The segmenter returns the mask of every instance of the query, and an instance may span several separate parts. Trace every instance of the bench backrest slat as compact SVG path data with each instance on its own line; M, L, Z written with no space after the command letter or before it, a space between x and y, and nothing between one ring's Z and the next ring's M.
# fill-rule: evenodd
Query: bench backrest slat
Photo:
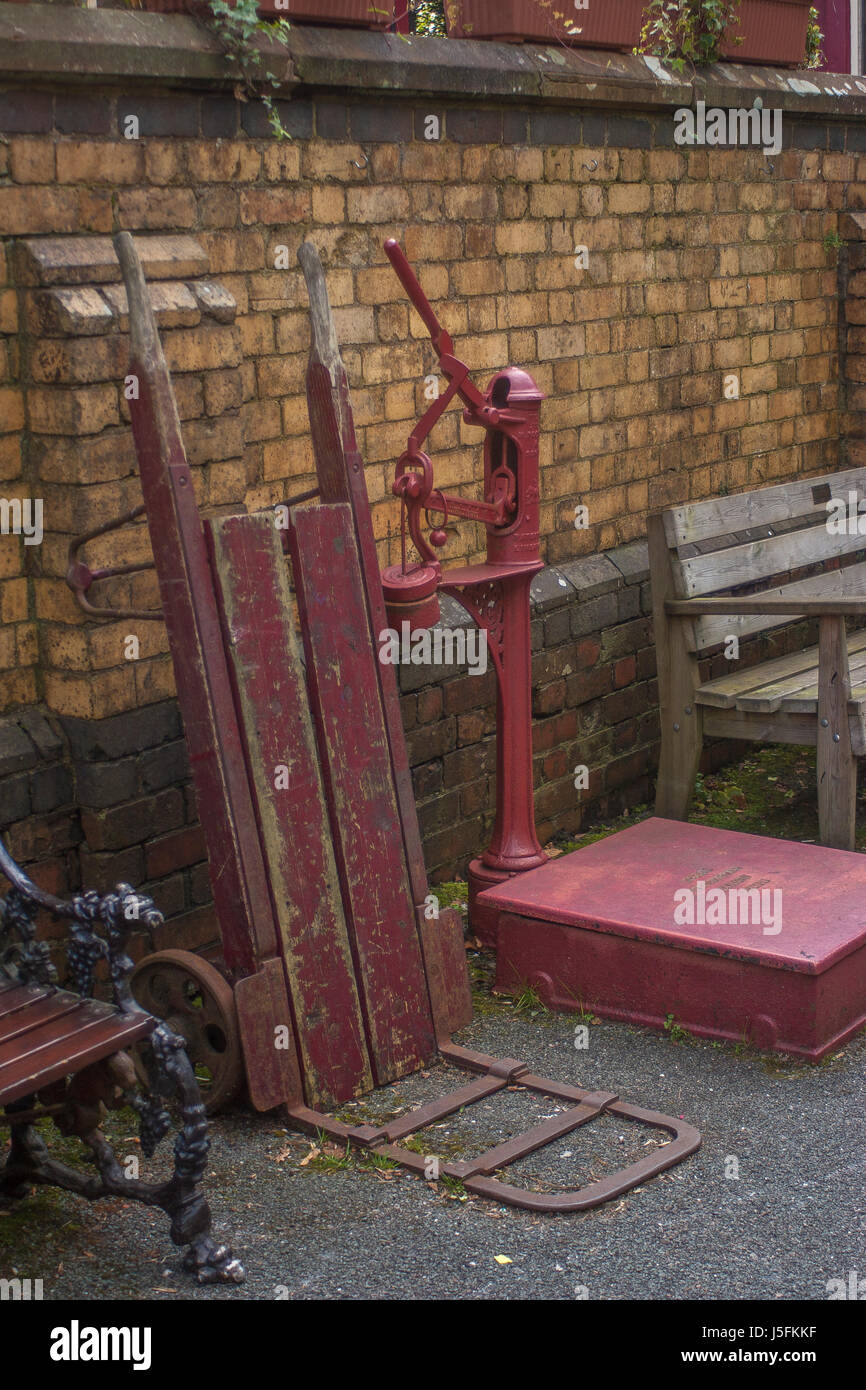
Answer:
M795 531L768 535L760 539L675 562L676 585L682 597L707 596L728 591L733 588L755 583L820 562L866 548L866 535L832 533L825 524L827 513L822 509L822 522Z
M826 570L819 574L793 583L762 591L765 596L786 597L804 597L853 595L862 594L866 583L866 562L861 562L842 569ZM699 652L721 643L731 634L742 638L756 632L768 630L791 622L788 616L758 614L745 616L713 616L694 621L694 638L688 639L690 649Z
M847 500L849 492L856 492L858 499L866 497L866 468L859 467L842 472L797 480L779 485L696 503L686 503L668 510L663 514L668 545L673 549L731 535L758 526L772 527L794 519L814 516L816 522L827 519L826 500L831 496Z

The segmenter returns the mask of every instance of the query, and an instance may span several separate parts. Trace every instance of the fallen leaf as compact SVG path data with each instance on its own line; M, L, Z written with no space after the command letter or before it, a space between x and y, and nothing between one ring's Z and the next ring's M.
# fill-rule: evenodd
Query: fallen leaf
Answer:
M497 1263L501 1265L507 1265L513 1263L512 1259L510 1257L503 1255L495 1255L494 1258Z
M317 1146L313 1146L304 1158L299 1162L301 1167L306 1166L315 1158L321 1154L321 1148Z

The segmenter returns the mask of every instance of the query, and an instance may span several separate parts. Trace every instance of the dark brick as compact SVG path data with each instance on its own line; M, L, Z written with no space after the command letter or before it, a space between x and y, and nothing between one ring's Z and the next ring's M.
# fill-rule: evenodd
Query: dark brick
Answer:
M165 916L175 916L183 912L187 905L185 891L184 876L179 873L170 877L138 885L144 893L148 894L153 900L158 910Z
M417 697L417 718L418 724L428 724L442 718L443 710L443 693L440 685L419 690Z
M319 138L331 140L344 140L347 136L349 111L346 103L327 99L322 99L315 102L315 122L316 134Z
M447 111L446 122L446 138L451 141L467 144L499 144L502 140L502 112L498 110L489 110L456 109Z
M525 111L516 111L505 109L503 116L503 143L508 144L526 144L528 140L528 127L529 113Z
M628 148L650 148L652 144L652 127L648 121L632 117L613 114L608 117L608 141L610 146L622 146Z
M596 633L601 629L609 626L617 620L617 594L608 592L597 599L573 605L571 610L572 618L572 636L579 637Z
M118 805L135 797L138 787L138 768L136 759L130 757L114 762L95 762L78 764L76 768L76 792L79 803L88 808L102 808Z
M31 777L31 797L33 810L36 814L53 811L71 804L74 799L74 783L70 768L61 764L36 770Z
M560 712L564 705L566 694L566 681L562 677L550 684L535 689L533 693L532 706L532 712L535 717L542 717Z
M127 882L135 886L144 880L144 854L141 846L133 846L117 853L92 853L83 845L81 851L81 873L82 881L87 888L103 892L113 889L119 882Z
M484 708L492 703L496 697L496 679L492 670L488 670L483 676L465 676L449 682L444 686L445 714L462 713L473 709Z
M95 851L119 850L133 844L145 842L157 835L180 828L184 823L184 800L180 788L169 788L152 797L131 801L106 811L82 810L82 825L89 847Z
M203 97L201 108L201 134L206 138L235 137L239 131L240 121L240 103L228 96Z
M299 100L295 101L279 101L274 104L282 126L286 133L293 138L311 138L313 134L313 103L308 100ZM272 130L269 124L266 133L273 134Z
M422 835L441 830L453 825L459 821L459 794L455 791L446 794L440 795L434 800L421 804L418 809L419 824Z
M0 92L0 130L4 133L46 133L53 128L53 97L50 93L39 91L29 91L24 88L13 88Z
M190 774L189 758L186 742L183 738L144 753L139 760L139 790L144 793L153 792L186 780Z
M116 120L114 113L114 99L106 95L94 95L66 92L55 95L55 127L58 132L81 134L107 134L117 129Z
M187 827L152 842L147 846L147 870L148 878L162 878L176 869L184 868L206 858L206 844L203 830L199 827Z
M28 774L20 773L16 775L4 777L0 785L0 826L7 827L28 817L31 811L30 788Z
M609 692L612 685L612 674L609 666L603 666L593 671L576 673L567 678L567 703L569 707L580 707L589 701Z
M0 777L32 767L37 763L37 755L32 741L16 722L10 720L0 723Z
M200 97L179 93L168 95L143 96L138 94L119 97L117 107L117 128L122 133L125 118L130 115L138 116L141 137L174 135L191 137L198 136L200 117Z
M580 145L582 133L582 116L578 113L552 110L533 112L530 118L530 142L535 145Z
M794 148L827 150L828 142L828 130L826 125L803 121L791 121L789 127L791 144Z
M844 150L845 146L845 127L839 123L834 122L829 125L829 150L836 152Z
M412 114L411 108L384 102L380 104L366 104L354 106L349 110L349 132L352 139L362 142L395 141L406 143L412 139Z
M411 734L407 740L410 765L414 766L426 761L442 756L455 748L456 740L456 722L452 717L431 725L427 725Z
M623 757L608 764L605 774L605 781L608 789L622 786L633 781L646 772L649 764L649 749L643 748L634 751Z
M624 720L633 718L644 710L647 706L646 692L645 687L633 685L612 694L603 701L603 716L605 724L612 726L617 724Z
M583 143L586 147L593 148L604 147L607 142L607 117L599 112L585 112L583 116Z
M557 645L569 639L571 632L571 613L569 607L562 607L544 620L544 645L548 647Z
M62 737L41 711L35 708L17 711L15 719L35 745L42 758L46 760L59 760L65 751Z
M444 876L449 878L464 868L468 860L480 852L483 847L486 830L484 818L479 816L469 820L465 820L425 837L425 858L431 873L444 866Z
M59 722L68 741L73 758L82 762L120 758L129 754L156 747L181 735L182 729L177 700L167 700L140 709L98 721L59 716Z
M174 949L199 950L219 942L219 926L213 906L205 906L170 919L153 933L153 942L155 950Z
M194 905L201 905L212 901L212 887L209 870L209 866L207 862L193 866L188 872L190 902Z
M484 743L464 747L446 756L443 762L443 778L445 787L449 788L473 781L479 777L494 771L495 761L495 744L492 739Z
M656 118L653 124L653 143L655 148L666 149L676 149L674 134L675 125L672 117Z
M466 817L472 816L479 812L492 808L493 796L490 779L486 778L464 786L460 790L460 806L461 816Z
M860 124L846 127L846 147L849 152L861 152L866 151L866 125Z
M421 800L435 795L443 789L443 769L441 759L420 766L412 770L412 776L414 793L417 800Z

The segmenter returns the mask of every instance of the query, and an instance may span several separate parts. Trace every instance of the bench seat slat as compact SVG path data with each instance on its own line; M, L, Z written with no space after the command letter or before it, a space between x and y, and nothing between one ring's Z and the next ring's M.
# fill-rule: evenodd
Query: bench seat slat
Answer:
M832 496L847 498L850 491L856 492L860 498L866 496L866 469L859 467L836 473L800 479L777 486L696 503L686 503L668 510L663 517L668 545L673 549L711 539L720 538L758 526L770 527L819 510L823 518L827 514L824 501L816 502L812 490L830 488Z
M783 658L756 666L739 676L727 677L704 684L696 693L696 703L706 707L737 709L771 714L783 706L785 700L813 687L817 690L818 672L818 647L814 645L793 657ZM849 660L852 683L866 679L866 630L851 635L848 646Z
M112 1005L94 1000L83 1000L69 991L37 992L32 996L32 1008L43 1012L40 1020L22 1033L20 1025L26 1021L27 1009L20 1009L20 986L0 985L0 1017L4 1017L6 1001L15 1008L15 1032L0 1042L0 1103L8 1104L121 1050L149 1034L156 1025L156 1020L148 1014L123 1014ZM46 996L54 1007L45 1013Z
M783 681L802 672L806 672L817 666L817 646L754 665L742 671L734 670L731 674L708 681L701 686L696 696L697 703L705 706L719 708L733 708L741 697L760 691L770 684ZM866 651L866 629L849 635L849 656L852 660L862 651Z
M41 1027L46 1023L76 1011L80 1006L74 995L56 992L31 1001L28 1006L8 1012L4 1010L0 1013L0 1045L16 1038L21 1049L26 1051L28 1044L28 1034Z

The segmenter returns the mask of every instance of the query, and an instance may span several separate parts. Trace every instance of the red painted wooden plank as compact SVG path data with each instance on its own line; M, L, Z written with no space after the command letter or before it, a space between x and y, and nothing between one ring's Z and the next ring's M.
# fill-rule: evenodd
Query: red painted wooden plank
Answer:
M334 830L337 857L376 1080L381 1085L430 1061L437 1049L404 851L377 670L377 653L371 640L350 507L340 504L294 510L289 540L306 656L307 677Z
M376 645L379 633L388 626L362 460L357 445L348 380L341 357L321 263L313 243L305 243L298 251L310 299L311 345L306 381L309 418L322 503L349 503L361 565L361 577L371 640ZM454 918L442 914L439 920L427 921L421 936L428 990L437 1034L443 1036L470 1022L472 1014L471 991L462 943L462 924L459 944L454 934ZM428 883L399 702L399 694L395 669L376 663L411 895L418 910L428 895Z
M213 890L227 967L235 977L254 973L259 958L276 952L276 932L259 844L203 535L182 440L177 410L140 263L131 236L123 232L114 239L129 298L131 346L130 374L138 380L138 397L129 402L145 504L200 814L207 838Z
M311 346L306 381L310 426L322 501L326 503L346 502L350 505L361 565L361 577L372 641L388 625L362 460L357 445L348 379L340 354L322 267L314 245L305 242L298 253L307 285L311 314ZM428 891L426 871L401 716L395 669L376 662L388 732L389 746L409 874L416 907L423 903Z
M299 1103L304 1096L295 1034L282 961L276 957L262 963L256 975L238 981L233 991L246 1067L247 1090L251 1103L258 1111L265 1112L283 1104L291 1105ZM282 1023L287 1029L287 1035L278 1039L274 1031Z
M260 1047L288 1019L289 1003L284 979L280 989L273 975L258 980L258 968L278 951L276 927L256 821L204 538L182 441L175 400L137 253L128 232L114 238L130 305L131 375L138 380L138 397L129 403L153 550L202 825L206 836L214 901L220 925L223 960L234 985L245 979L238 1015L251 1099L262 1108L298 1098L297 1060L290 1048L275 1059L273 1046Z
M295 635L286 560L271 515L223 517L208 524L227 647L230 654L260 832L281 939L308 1104L335 1104L372 1087L373 1083L323 789L299 648Z

